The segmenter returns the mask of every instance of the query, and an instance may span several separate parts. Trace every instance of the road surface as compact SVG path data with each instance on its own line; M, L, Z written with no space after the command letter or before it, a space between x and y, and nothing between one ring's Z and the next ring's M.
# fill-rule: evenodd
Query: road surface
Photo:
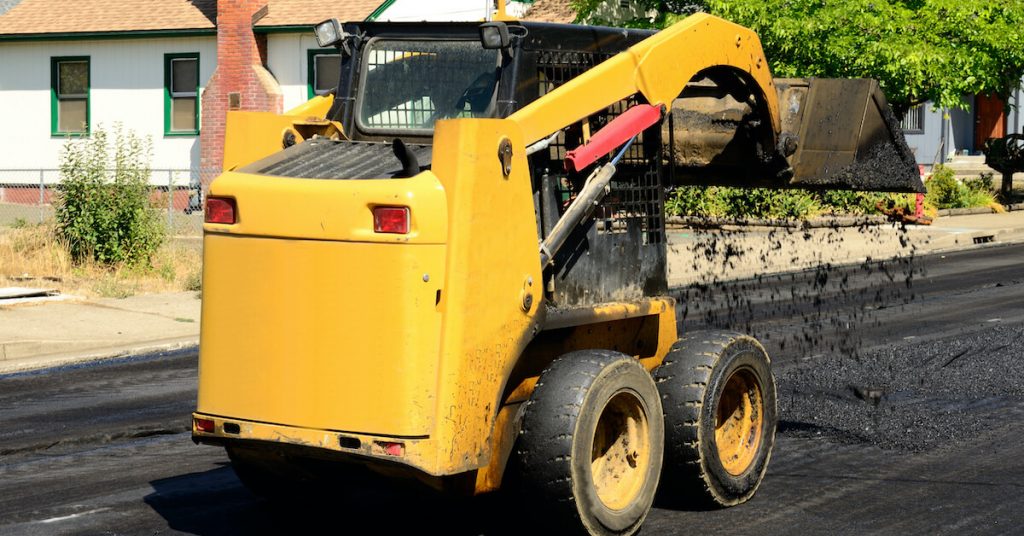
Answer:
M781 422L774 456L760 493L745 506L716 511L652 510L642 534L657 535L727 531L732 534L1019 534L1024 517L1024 244L822 270L723 285L676 290L686 330L720 327L749 331L763 340L773 357L778 383ZM544 522L499 496L473 500L452 499L388 483L339 487L336 494L314 504L279 506L256 499L238 483L221 448L192 445L188 431L196 390L196 354L180 353L0 377L0 534L235 534L327 532L345 534L368 529L383 533L508 534L529 530L542 535Z

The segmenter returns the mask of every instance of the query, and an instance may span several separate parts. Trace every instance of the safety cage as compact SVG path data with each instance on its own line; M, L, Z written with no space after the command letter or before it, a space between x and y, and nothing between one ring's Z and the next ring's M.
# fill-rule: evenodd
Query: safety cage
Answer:
M477 23L416 24L390 23L349 23L343 29L353 37L344 44L341 77L331 118L340 121L353 142L390 142L397 137L410 146L425 147L432 143L432 118L475 117L505 117L652 34L648 31L590 27L569 28L541 23L517 22L508 24L513 41L509 51L482 50ZM546 279L547 298L553 306L580 306L656 295L666 290L665 262L663 136L660 122L644 131L626 152L611 183L611 189L589 222L578 227L549 270ZM639 100L634 95L561 130L548 147L530 156L539 238L546 237L582 186L591 168L575 174L565 171L565 153L585 143L592 135ZM439 98L408 98L427 83L423 77L440 77L447 86L433 91ZM379 90L372 82L375 76L393 85L389 90ZM441 101L450 102L447 112L439 109ZM387 102L387 92L400 95Z

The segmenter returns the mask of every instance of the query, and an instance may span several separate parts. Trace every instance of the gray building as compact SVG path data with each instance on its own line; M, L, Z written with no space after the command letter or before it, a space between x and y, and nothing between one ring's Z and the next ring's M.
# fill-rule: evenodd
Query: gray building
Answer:
M938 109L927 103L911 110L902 123L907 141L914 153L918 163L930 168L934 164L952 161L957 155L980 155L984 139L991 136L1020 133L1024 130L1024 111L1020 108L1024 101L1024 89L1017 89L1009 99L1007 112L999 109L1004 107L997 101L980 96L965 96L966 109Z

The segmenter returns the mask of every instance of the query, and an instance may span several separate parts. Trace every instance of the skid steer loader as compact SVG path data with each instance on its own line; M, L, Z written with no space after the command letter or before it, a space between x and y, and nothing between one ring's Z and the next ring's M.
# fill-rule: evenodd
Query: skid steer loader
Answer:
M667 186L689 184L921 191L914 161L876 83L869 80L773 80L756 34L713 16L699 13L661 32L509 21L483 23L323 23L315 28L320 44L339 48L343 68L337 89L284 114L229 113L223 174L212 183L206 205L198 408L193 415L193 440L225 447L242 482L263 496L288 496L326 468L362 467L390 477L412 477L441 490L472 494L492 492L513 479L552 523L573 532L622 535L637 532L658 492L670 501L734 506L751 498L765 474L776 432L776 391L768 354L753 337L731 332L691 333L677 325L677 304L667 296L664 197Z

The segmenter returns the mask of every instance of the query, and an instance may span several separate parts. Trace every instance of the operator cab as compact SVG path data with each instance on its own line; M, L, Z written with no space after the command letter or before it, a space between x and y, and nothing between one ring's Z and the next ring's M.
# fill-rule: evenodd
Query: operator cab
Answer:
M518 21L483 23L348 23L336 26L330 21L322 24L329 34L320 45L337 47L341 54L341 69L333 105L326 118L341 123L346 140L310 139L241 169L245 173L283 177L338 180L399 179L431 169L434 126L438 120L465 118L504 118L654 33L648 30L561 25ZM663 213L665 174L663 163L662 127L660 123L644 131L621 160L610 191L591 220L580 226L546 273L546 298L551 306L584 306L660 294L667 289ZM643 99L634 95L559 131L528 157L539 239L546 238L582 187L592 169L566 171L564 163L566 152L581 145L614 118Z

